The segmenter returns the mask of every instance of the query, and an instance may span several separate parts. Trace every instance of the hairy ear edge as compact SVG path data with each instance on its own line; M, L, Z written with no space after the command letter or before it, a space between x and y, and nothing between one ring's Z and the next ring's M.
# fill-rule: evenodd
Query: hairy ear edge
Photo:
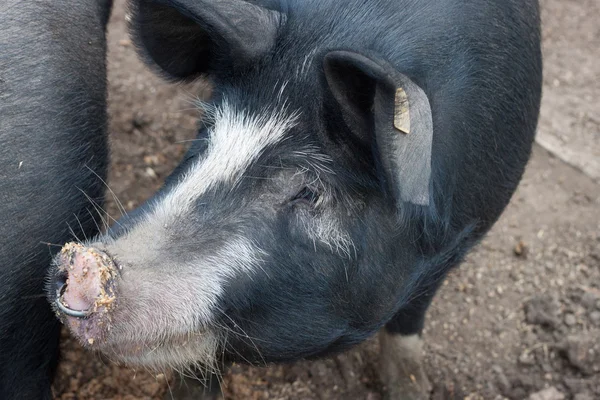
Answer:
M428 98L424 91L408 77L400 72L389 63L374 56L368 56L348 51L332 51L325 56L324 69L327 82L332 93L338 103L346 121L353 121L353 129L360 129L359 135L375 142L379 157L389 188L395 197L399 208L403 201L426 207L430 203L431 158L433 133L432 113Z
M135 0L130 3L132 15L130 29L137 46L146 60L160 69L171 80L191 80L203 74L210 73L213 68L224 68L248 64L267 53L273 48L280 27L285 21L285 15L276 10L270 9L242 0Z

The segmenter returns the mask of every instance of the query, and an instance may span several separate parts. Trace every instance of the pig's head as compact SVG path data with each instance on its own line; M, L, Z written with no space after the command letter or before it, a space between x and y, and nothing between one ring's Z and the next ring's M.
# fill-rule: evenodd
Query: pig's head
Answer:
M301 17L274 6L243 1L147 0L132 3L132 32L144 56L172 80L189 80L205 74L214 82L214 97L201 105L204 115L198 138L160 192L139 209L122 218L109 232L81 245L71 245L56 257L50 287L51 300L72 332L85 345L124 362L155 367L184 365L196 362L211 363L219 353L251 362L278 361L316 356L360 342L382 326L413 294L416 283L430 272L431 254L437 253L435 237L442 237L430 194L432 125L430 103L423 90L376 53L348 51L359 37L340 31L311 32L302 25Z

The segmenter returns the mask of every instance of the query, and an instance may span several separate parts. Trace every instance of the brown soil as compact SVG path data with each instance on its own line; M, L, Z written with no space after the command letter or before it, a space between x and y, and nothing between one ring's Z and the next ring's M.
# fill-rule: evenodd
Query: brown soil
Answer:
M435 386L433 399L573 399L580 400L600 398L600 220L600 185L580 171L585 162L574 169L559 159L569 159L553 149L558 158L537 145L526 174L510 206L487 238L447 280L431 308L424 333L426 370ZM193 134L198 114L190 100L207 92L204 85L177 86L164 83L139 62L125 30L125 14L122 1L118 1L109 29L109 66L112 161L109 185L128 211L150 196L181 158ZM545 94L540 133L548 137L559 132L565 151L571 158L581 148L593 148L600 143L600 116L592 101L600 99L598 51L600 5L594 0L542 0L544 28ZM224 376L224 388L228 399L382 399L383 388L378 376L378 343L371 341L350 352L327 360L256 369L235 364ZM63 358L54 387L57 399L162 399L174 383L173 375L155 375L118 366L84 350L66 334L63 341ZM116 217L120 213L109 195L108 211ZM568 93L567 103L561 96Z

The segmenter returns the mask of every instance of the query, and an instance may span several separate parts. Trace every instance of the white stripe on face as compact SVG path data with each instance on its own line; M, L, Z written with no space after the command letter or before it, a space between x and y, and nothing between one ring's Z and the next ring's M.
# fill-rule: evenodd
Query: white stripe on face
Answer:
M264 253L248 239L240 236L232 236L220 248L205 252L183 264L169 262L170 257L167 253L161 257L164 261L156 268L147 268L149 260L144 257L131 260L131 254L125 246L132 243L117 243L110 249L119 255L123 254L128 262L136 262L135 266L122 268L123 281L120 288L128 298L123 302L128 306L135 303L143 309L152 304L147 310L151 315L158 309L158 315L167 315L169 325L176 321L173 327L165 326L159 330L167 331L171 328L197 329L197 325L211 320L214 305L222 294L222 288L226 280L238 274L250 274L260 267ZM139 314L140 310L130 310ZM148 317L148 321L153 319Z
M154 217L165 222L172 219L172 215L179 216L190 208L193 202L211 187L221 182L234 186L254 160L258 158L265 148L282 140L287 132L296 124L297 114L286 115L285 108L278 112L266 112L260 115L250 115L225 101L221 106L210 112L210 118L214 120L214 126L209 132L209 146L205 157L196 164L192 169L156 208Z
M194 362L209 364L215 360L217 342L222 332L211 325L218 313L216 306L226 281L237 274L251 274L260 268L264 254L252 241L240 236L233 236L219 248L198 256L183 264L171 262L166 248L157 243L147 242L143 235L151 233L139 228L135 234L127 236L108 246L107 250L126 263L121 272L122 278L118 284L119 306L112 315L109 341L106 347L110 355L122 361L158 368L166 366L181 367ZM163 252L160 265L151 263L157 252Z
M227 281L238 274L251 275L260 268L264 254L250 239L235 235L227 239L220 248L199 249L198 255L190 254L187 261L181 262L182 257L171 257L173 241L193 239L179 236L179 230L192 215L195 201L212 187L221 183L233 188L248 168L266 148L281 141L296 122L298 116L281 111L254 115L236 109L229 103L225 102L212 112L213 126L210 130L208 148L202 159L192 167L163 199L158 200L152 211L126 234L105 246L106 251L117 259L122 266L119 294L122 306L119 315L115 314L113 332L116 343L121 338L127 338L126 343L138 340L143 343L155 343L161 338L170 339L201 330L214 319L215 307ZM163 355L168 362L177 363L188 357L188 353L166 355L173 349L168 348ZM141 356L139 362L156 363L154 359ZM194 345L187 350L200 349L206 353L207 347Z

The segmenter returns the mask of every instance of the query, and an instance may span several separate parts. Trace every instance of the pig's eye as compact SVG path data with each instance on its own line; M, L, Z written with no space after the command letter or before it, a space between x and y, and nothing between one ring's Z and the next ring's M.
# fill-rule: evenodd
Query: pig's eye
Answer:
M303 187L296 195L291 198L290 202L293 204L303 203L311 205L316 205L318 202L320 197L318 193L314 190L308 187Z

